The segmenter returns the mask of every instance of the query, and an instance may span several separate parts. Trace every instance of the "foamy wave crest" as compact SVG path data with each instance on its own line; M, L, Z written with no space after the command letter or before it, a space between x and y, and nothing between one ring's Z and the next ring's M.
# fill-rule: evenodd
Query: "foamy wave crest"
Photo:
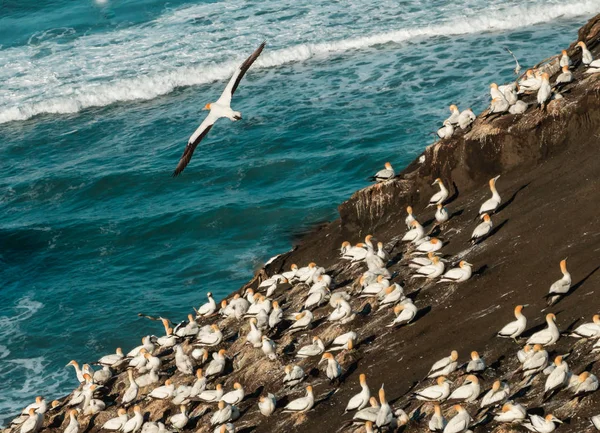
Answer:
M82 81L69 83L65 86L57 85L55 77L47 77L50 96L42 100L36 100L32 97L8 99L12 106L0 110L0 123L23 120L42 114L61 114L76 113L89 107L102 107L118 102L153 99L171 92L176 88L203 84L228 79L240 60L222 62L214 61L209 65L185 65L169 70L165 69L171 64L185 63L186 57L192 57L189 51L182 53L173 48L172 59L156 67L150 58L147 69L151 72L141 76L116 69L107 74L109 80L93 79L85 82L85 76L75 77ZM471 16L449 17L436 24L409 29L393 30L360 37L345 37L321 43L303 43L272 51L266 51L256 63L254 68L271 68L290 63L301 62L317 57L326 57L330 55L390 43L398 43L417 38L429 38L439 36L469 34L516 29L554 20L558 18L570 18L597 13L598 5L596 0L586 0L572 3L538 4L526 6L493 6L488 10L484 9ZM163 17L158 28L174 22L181 26L179 21L190 14L177 11L167 17ZM140 58L127 50L134 49L138 39L119 54L124 57L129 56ZM127 30L125 35L113 35L112 40L123 40L125 45L133 30ZM95 39L90 45L97 49L99 44ZM170 55L162 47L161 55ZM136 30L147 31L147 26ZM120 78L124 75L134 75L126 78ZM141 69L133 65L135 70ZM112 45L106 48L114 49ZM176 45L172 39L170 43ZM110 63L110 67L117 67Z

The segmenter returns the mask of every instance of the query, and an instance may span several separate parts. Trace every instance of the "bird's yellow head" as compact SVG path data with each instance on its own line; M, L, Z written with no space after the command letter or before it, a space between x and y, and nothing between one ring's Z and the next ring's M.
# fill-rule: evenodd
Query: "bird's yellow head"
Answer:
M211 105L212 105L211 103L207 103L204 107L204 110L211 110Z

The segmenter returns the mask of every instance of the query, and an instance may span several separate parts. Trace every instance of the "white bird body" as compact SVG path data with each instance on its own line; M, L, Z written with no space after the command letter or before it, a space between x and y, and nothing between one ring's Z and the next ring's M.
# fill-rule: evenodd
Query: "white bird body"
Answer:
M440 240L436 238L430 238L429 240L419 244L415 250L416 251L422 253L426 253L439 251L442 247L444 243Z
M496 98L492 99L488 114L488 115L493 114L504 113L509 110L510 105L509 104L507 100L502 96L502 98Z
M193 374L193 365L191 360L189 356L185 354L181 345L175 345L175 356L176 366L178 370L182 373L190 375Z
M208 302L202 305L197 311L197 317L204 317L209 316L213 314L217 311L217 305L213 297L211 292L207 293Z
M438 224L441 224L449 220L449 214L447 210L447 209L441 205L441 204L437 206L437 210L435 214L435 218Z
M125 424L122 429L123 433L134 433L141 429L144 422L143 416L139 407L137 405L134 409L134 416L128 420Z
M521 100L520 100L515 103L515 104L510 106L509 111L510 114L522 114L526 111L528 107L527 103Z
M258 404L261 414L268 417L268 416L272 415L275 410L276 406L276 399L274 395L270 393L268 393L267 397L260 397L260 400Z
M438 258L440 257L432 257L432 264L423 266L416 270L416 273L411 278L422 278L433 279L437 278L443 274L445 269L445 263Z
M123 404L127 404L133 402L137 397L139 388L138 385L133 377L133 370L129 369L128 374L130 385L123 395L122 402Z
M345 411L347 412L355 410L361 410L367 406L369 402L371 395L370 390L366 381L366 376L363 374L361 374L359 380L360 380L361 392L353 396L349 401L346 407Z
M450 138L454 133L454 126L450 122L449 120L445 120L442 127L437 130L437 134L440 139Z
M493 223L491 219L488 214L483 214L483 220L474 230L471 237L471 241L475 243L483 239L488 236L491 232L493 227Z
M396 303L405 299L403 288L399 284L395 283L383 291L380 295L380 304L379 310L383 309L390 305L396 304Z
M546 73L542 73L542 80L539 90L538 88L537 99L538 105L544 107L549 100L552 95L552 88L549 82L549 75Z
M413 227L412 222L416 220L413 214L413 210L411 206L408 206L407 209L407 216L405 219L405 224L408 230L412 229Z
M274 360L277 359L276 348L276 343L272 340L266 336L263 336L262 339L261 348L263 352L270 360Z
M325 371L328 378L332 381L336 379L341 376L342 370L341 366L336 360L334 356L330 353L324 353L321 360L319 364L323 362L327 362Z
M292 387L303 381L305 377L305 372L300 366L296 365L290 365L286 366L284 370L285 374L283 381L284 385L287 386Z
M224 393L223 389L221 384L217 384L215 389L213 390L205 390L200 393L197 397L199 399L208 402L216 402L220 401Z
M346 323L354 318L355 314L352 312L352 308L350 304L344 299L338 299L336 307L327 318L328 321L335 322Z
M325 347L321 339L317 337L313 337L313 343L302 347L298 351L296 356L300 358L305 358L309 357L316 356L323 354Z
M189 139L183 154L172 176L177 176L182 172L190 161L196 148L200 142L208 133L216 121L221 118L227 118L232 121L236 121L242 118L241 113L231 109L231 99L241 80L246 72L258 57L261 53L265 46L264 41L235 71L218 100L214 103L206 104L205 109L211 110L207 116Z
M585 323L577 327L570 335L571 336L577 338L596 338L600 337L600 315L593 315L593 322Z
M268 324L269 328L273 328L277 326L283 319L283 311L280 307L278 303L279 302L274 301L273 304L273 309L272 309L270 314L269 315Z
M582 52L582 63L586 66L590 66L594 61L592 53L589 51L586 45L583 41L580 41L576 44L581 48Z
M416 316L418 312L417 308L409 298L408 298L400 304L399 304L394 307L394 313L397 315L393 322L386 327L392 327L407 324L411 322Z
M415 393L416 399L424 401L436 401L440 402L445 400L450 394L450 382L446 378L442 376L437 378L437 384L423 389Z
M430 198L428 206L437 206L438 204L442 204L448 198L449 192L440 178L437 178L432 185L439 185L440 190L436 193Z
M455 282L457 283L467 281L471 277L472 273L472 265L464 261L459 262L459 267L451 269L444 274L438 282Z
M573 76L571 71L570 71L568 66L564 66L560 75L557 77L555 82L555 86L568 84L569 83L573 81Z
M555 430L556 426L555 422L561 423L563 422L550 415L548 415L544 418L538 415L529 415L530 422L523 424L524 427L531 431L538 433L550 433Z
M365 295L370 296L374 296L379 295L382 291L386 289L390 286L390 282L382 276L378 276L377 281L366 286L361 292L361 296Z
M523 305L518 305L520 306L515 307L514 313L516 320L511 322L506 325L496 334L500 337L517 339L525 330L527 325L527 319L522 313Z
M461 112L459 116L458 121L459 126L461 129L465 129L469 126L475 121L476 117L472 110L470 108Z
M253 318L254 319L250 319L250 330L246 337L246 342L256 348L260 348L262 344L262 332L258 329L256 325L257 321Z
M474 351L471 354L471 361L467 364L466 371L467 373L474 372L481 372L485 370L486 366L485 361L479 356L478 352Z
M314 405L314 397L313 393L312 386L308 386L306 389L306 396L290 401L285 407L283 411L286 412L305 412L311 409Z
M599 387L599 381L596 375L586 371L576 376L574 376L575 380L569 386L572 390L575 396L577 396L597 391Z
M29 418L22 423L20 429L20 433L34 433L38 432L41 428L43 424L44 414L36 412L34 409L30 409L29 413Z
M205 374L206 377L216 376L221 374L224 371L226 362L225 351L221 350L217 353L213 353L213 358L206 369Z
M463 408L458 405L454 407L457 411L457 414L452 418L448 422L446 426L443 431L443 433L463 433L467 431L471 420L469 413Z
M566 50L563 50L561 54L562 54L559 61L559 66L562 68L566 66L568 67L568 68L572 66L572 62Z
M525 407L520 404L516 403L508 403L502 406L502 411L496 414L494 418L495 422L507 423L520 422L526 418L527 414Z
M454 400L461 400L469 403L474 401L478 398L481 391L481 387L478 380L476 376L472 375L468 375L466 379L465 383L461 386L455 389L450 395L447 399Z
M415 243L421 241L425 236L425 232L423 227L418 223L419 222L415 220L411 223L413 228L411 229L403 236L402 241Z
M186 407L182 405L180 408L181 412L170 417L169 421L170 423L175 429L180 430L184 428L187 424L189 420Z
M302 330L307 329L310 325L314 316L310 311L306 310L294 316L295 321L288 329L288 331L292 331L294 332Z
M540 344L544 346L551 345L557 342L560 337L560 333L555 323L556 318L553 313L546 316L547 328L544 329L535 333L527 340L527 344Z
M444 121L444 125L447 122L451 124L452 125L457 125L459 122L459 118L461 113L456 105L450 105L449 109L451 113L451 115Z
M121 348L117 348L116 353L103 356L98 361L99 364L108 366L112 366L119 363L123 360L124 356L123 352L122 352Z
M119 409L117 418L112 418L105 422L101 428L102 430L117 431L121 431L128 419L127 413L125 409Z
M548 376L545 383L545 387L544 392L547 393L556 389L561 388L567 385L569 377L569 368L567 363L563 359L562 361L562 356L558 356L555 362L555 368Z
M491 214L496 211L501 203L501 198L496 188L496 183L500 175L490 179L489 183L490 189L492 193L492 197L484 202L481 206L479 210L479 215L487 214Z
M162 400L167 399L173 398L175 395L175 385L169 380L167 380L164 385L156 388L148 395L150 398Z
M493 384L491 389L485 394L481 400L481 406L482 408L494 405L499 403L507 399L510 394L510 387L507 383L497 380Z
M547 351L543 349L541 345L534 346L534 353L524 361L522 367L524 376L527 377L538 373L544 370L548 364L548 360L549 356Z
M447 424L447 419L443 416L440 405L436 403L434 406L434 413L428 424L429 430L435 432L442 432Z
M65 429L63 433L78 433L79 431L80 426L76 416L77 416L77 411L73 409L70 413L69 418L70 416L70 421L68 425Z
M387 180L391 179L395 176L395 172L392 166L389 162L385 162L385 168L379 171L373 176L372 176L371 180L375 180L377 182L383 182Z
M563 277L552 284L549 290L548 298L548 304L552 305L557 302L560 298L568 293L570 289L572 281L571 276L567 269L566 264L566 258L560 262L560 267Z

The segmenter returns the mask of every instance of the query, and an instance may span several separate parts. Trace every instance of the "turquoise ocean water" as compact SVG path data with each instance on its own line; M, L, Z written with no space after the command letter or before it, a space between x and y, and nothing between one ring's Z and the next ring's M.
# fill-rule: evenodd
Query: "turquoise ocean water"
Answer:
M92 361L118 347L132 348L144 334L161 332L158 324L137 318L136 313L163 314L177 321L201 303L207 290L221 297L241 286L270 257L291 248L294 237L320 221L336 218L336 207L389 160L399 171L433 141L430 133L447 116L449 103L482 111L488 102L488 83L511 80L513 64L502 47L509 46L525 66L556 53L576 38L577 29L600 9L600 1L516 0L468 0L460 4L437 0L380 1L264 0L260 1L54 0L5 0L0 3L0 379L0 426L18 409L40 394L52 399L69 392L77 383L72 371L64 368L69 360ZM217 98L234 67L264 40L269 44L235 94L233 106L245 115L241 122L220 121L211 132L180 179L170 177L186 142L204 115L200 108Z

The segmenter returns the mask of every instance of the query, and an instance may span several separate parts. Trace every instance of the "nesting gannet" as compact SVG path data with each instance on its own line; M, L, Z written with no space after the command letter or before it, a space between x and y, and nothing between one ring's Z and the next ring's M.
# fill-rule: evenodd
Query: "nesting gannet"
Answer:
M185 405L180 405L180 413L173 415L169 418L169 422L175 429L180 430L184 428L187 424L189 420L187 409Z
M167 379L164 385L156 388L149 393L148 397L159 400L170 399L175 396L175 386L170 379Z
M118 417L112 418L105 422L101 428L102 430L117 431L121 431L128 419L127 412L125 408L120 408L117 412Z
M384 290L388 288L390 284L389 280L383 277L385 276L379 275L374 283L369 284L360 291L360 296L363 297L377 296ZM361 281L364 282L364 277L361 277Z
M535 333L527 340L527 344L540 344L544 346L551 345L557 342L560 337L560 333L555 323L557 317L551 313L546 315L547 328L544 329Z
M408 324L415 318L418 312L417 308L408 297L406 300L399 304L394 307L393 311L396 316L394 320L391 324L385 326L389 327L394 327L403 325Z
M142 427L141 433L146 433L172 433L166 429L165 425L161 422L145 422Z
M572 66L572 62L566 50L562 50L560 59L559 64L560 67L563 68L566 66L569 68Z
M409 242L416 243L422 240L425 236L425 232L423 226L417 221L415 220L411 222L412 228L403 236L402 241L405 242Z
M221 425L227 422L232 420L233 416L233 406L222 400L218 402L218 408L212 416L210 421L213 426L217 425Z
M340 335L333 340L330 347L327 351L338 351L342 350L347 349L349 345L353 345L357 340L357 335L354 331L350 331L341 335Z
M550 393L563 387L566 386L570 375L568 364L564 361L562 356L558 355L555 359L554 363L555 367L552 371L548 376L545 385L544 392L546 396Z
M569 387L572 391L575 396L579 396L593 392L597 391L599 387L599 382L597 376L587 371L585 371L580 374L573 377L572 383L569 383Z
M444 401L450 394L450 381L443 376L441 376L436 379L437 384L415 392L415 396L418 400L429 401Z
M515 104L510 106L509 111L510 114L522 114L526 111L528 107L527 103L521 100L518 100Z
M232 121L240 120L242 116L240 112L232 110L230 105L232 97L244 75L259 56L267 43L263 42L235 71L220 97L216 102L205 104L204 110L210 110L208 115L192 135L189 139L182 156L176 168L173 173L173 176L177 176L183 171L190 161L196 148L200 142L208 133L218 119L223 118L228 118Z
M283 319L283 311L278 302L273 300L271 313L269 315L268 324L269 328L275 328Z
M313 388L309 385L306 389L306 396L293 400L286 405L282 412L305 412L311 409L314 405L314 399Z
M494 421L502 423L508 423L519 422L525 419L527 413L525 407L518 403L505 403L502 407L501 412L495 414Z
M181 345L177 344L179 345L174 346L175 350L175 360L177 369L182 373L190 375L194 372L193 368L193 364L190 357L184 351Z
M492 99L487 115L484 117L488 117L494 114L500 114L504 113L508 111L510 106L507 100L503 97L501 98L496 98Z
M575 329L570 335L571 337L580 338L596 338L600 337L600 315L597 314L592 317L592 322L582 324Z
M199 308L196 312L196 317L204 317L209 316L213 314L217 311L217 305L213 297L211 292L207 293L208 302L199 307Z
M327 303L330 296L330 289L326 286L318 285L314 285L310 290L304 304L304 309L313 309L318 308L322 304Z
M469 413L463 408L459 405L455 405L454 408L457 413L454 417L449 420L446 426L443 431L443 433L463 433L467 431L471 420Z
M317 271L317 268L316 263L312 262L305 267L299 268L296 274L296 275L295 279L300 282L305 282L311 279L316 271Z
M461 129L465 129L469 126L475 121L476 117L472 110L468 107L467 109L461 112L458 119L458 123Z
M258 290L263 289L267 290L268 291L270 287L280 284L288 282L288 281L284 276L279 274L276 274L261 282L258 287ZM268 293L266 297L269 297Z
M133 370L128 368L128 376L130 384L129 386L123 395L122 400L122 404L126 405L131 403L136 400L138 393L139 387L134 378L133 377Z
M499 175L489 180L489 186L492 193L492 197L484 202L481 206L479 210L479 215L488 214L488 215L494 213L498 208L501 203L501 198L496 188L496 183L500 175Z
M368 251L364 248L362 243L360 243L355 246L351 246L350 242L346 241L342 243L340 254L344 259L353 261L354 262L361 261L365 259Z
M444 122L444 123L448 122L452 125L457 125L459 122L460 111L456 105L453 104L448 107L451 113L451 114Z
M174 346L178 342L178 337L174 333L173 327L171 328L169 320L164 318L161 318L165 331L165 335L161 337L157 338L156 342L160 347L165 348L169 348Z
M22 423L20 429L20 433L34 433L38 432L41 428L43 423L44 418L44 414L36 412L34 408L30 408L28 412L29 418Z
M475 244L482 241L484 239L491 233L493 226L492 220L488 214L484 213L482 216L483 221L475 228L472 234L471 239L471 243Z
M416 270L416 273L410 278L426 278L431 280L436 278L443 274L445 267L445 263L438 258L440 257L434 256L431 259L432 263L429 265L425 265Z
M570 83L573 81L573 77L572 73L569 69L569 66L564 66L563 65L561 74L557 77L554 85L557 86L562 86Z
M525 331L527 325L527 321L526 317L522 313L522 311L525 306L523 305L517 305L514 310L514 315L516 320L511 322L506 325L498 332L497 336L505 338L511 338L515 340Z
M386 162L385 164L385 168L379 171L374 175L369 178L369 180L379 182L383 182L393 178L395 176L395 172L390 162Z
M500 90L498 85L495 83L491 83L490 86L490 95L492 99L506 99L504 93Z
M399 284L395 283L393 285L384 290L384 292L380 295L379 310L386 308L391 305L393 305L400 301L404 301L405 297L403 289Z
M242 318L246 313L250 307L250 303L247 299L242 297L238 294L235 294L233 299L230 303L234 313L234 315L238 320Z
M427 377L432 378L440 376L445 376L457 369L458 352L456 350L452 350L450 355L439 360L434 363L431 367ZM443 372L448 371L448 374Z
M327 362L326 370L326 374L328 378L332 381L340 377L342 372L342 368L341 367L335 358L331 353L327 352L323 354L321 359L319 363Z
M457 388L452 392L448 398L450 401L451 399L458 400L462 400L466 402L474 402L479 396L481 392L481 387L478 378L474 375L468 375L463 385Z
M291 317L296 321L286 330L289 332L296 332L307 329L311 324L313 318L313 314L309 311L306 310L302 312L294 315Z
M296 365L287 365L284 369L285 377L284 375L283 382L284 386L292 387L296 385L304 380L306 376L304 370L300 366Z
M369 400L370 407L366 407L356 412L353 417L353 420L360 421L365 421L374 423L376 420L378 412L380 407L378 402L375 397L371 397Z
M534 432L541 433L550 433L555 430L556 426L555 422L562 424L563 422L550 414L544 418L540 416L536 415L529 415L530 423L524 423L523 426L529 430Z
M450 138L454 133L454 127L452 123L448 120L445 120L442 127L437 130L437 134L440 139Z
M203 373L203 370L200 368L196 370L196 378L194 382L191 386L181 385L177 388L175 397L173 398L172 403L178 406L180 405L189 403L190 399L196 397L206 389L207 380Z
M80 408L83 408L83 414L87 416L88 415L94 415L102 411L106 408L106 404L101 400L92 398L94 393L97 389L97 384L92 384L85 394L85 399L83 403Z
M449 193L443 182L439 177L432 183L432 186L439 185L440 190L436 193L430 198L428 206L436 206L443 203L448 197Z
M19 425L26 421L30 417L29 414L30 409L34 409L35 412L44 414L48 410L47 401L41 396L37 396L34 403L30 404L22 410L20 415L11 421L11 425Z
M120 363L123 360L124 356L122 349L119 346L114 354L105 355L98 360L98 364L109 366L113 366Z
M262 396L259 399L258 407L262 415L269 417L268 416L272 415L275 410L276 406L276 398L272 393L268 393L266 397Z
M481 372L485 370L486 366L485 361L480 356L478 352L476 351L472 351L471 354L471 361L467 364L466 369L467 373L476 372Z
M600 66L600 62L594 61L593 56L583 41L578 41L577 46L581 48L582 52L582 62L585 66L590 67L598 67Z
M538 88L537 98L538 106L544 109L547 103L550 99L552 95L552 88L549 82L549 73L542 73L541 78L541 82L539 90Z
M426 253L439 251L442 247L444 243L439 239L434 237L432 238L428 238L430 239L419 244L415 250L418 253Z
M220 375L224 371L226 362L226 353L225 349L220 349L217 353L213 353L213 358L206 369L205 375L207 378L213 376Z
M71 366L74 368L78 381L81 383L85 382L83 375L84 373L81 369L78 362L74 360L72 360L65 366L67 367Z
M221 384L217 384L214 390L205 390L198 395L197 398L204 401L209 402L218 402L223 396L224 392L223 388Z
M277 359L276 348L277 346L275 342L265 335L262 338L261 348L264 354L271 360L275 360Z
M511 83L511 84L503 86L499 88L507 102L508 102L510 106L513 106L518 101L517 84L516 82Z
M360 374L359 379L360 384L361 388L361 392L353 396L349 401L346 407L345 412L356 410L360 410L364 408L368 405L371 395L370 390L366 381L366 374Z
M472 273L472 265L464 260L460 262L458 267L451 269L444 274L439 281L439 283L444 282L463 282L467 280L471 277Z
M270 313L272 306L271 301L264 296L260 294L255 294L254 299L255 302L249 307L244 317L254 317L262 310L266 310L267 314Z
M69 421L70 419L68 426L65 428L63 433L78 433L79 431L80 426L78 420L77 422L77 417L78 413L77 410L73 409L69 411Z
M535 344L532 350L532 354L523 362L522 367L524 377L532 376L544 370L548 364L549 356L548 352L544 350L542 344Z
M325 351L325 347L322 341L319 337L315 336L312 340L312 344L301 347L297 352L296 357L300 358L304 358L321 355Z
M133 417L128 420L125 424L122 429L123 433L134 433L138 431L142 426L144 422L143 415L139 406L135 406L133 410L134 412Z
M407 216L405 219L405 224L407 228L409 230L413 228L412 222L416 220L416 219L413 214L413 210L411 206L407 206L406 210L407 214Z
M553 305L564 296L569 292L571 285L571 274L567 271L566 258L560 262L560 267L563 277L552 284L550 288L547 296L548 300L548 305Z
M526 360L530 358L530 357L533 353L533 346L528 344L526 344L523 348L518 351L516 356L521 364L523 364Z
M211 331L212 332L203 334L202 335L198 334L197 340L195 341L194 345L199 346L214 346L218 345L222 342L223 338L222 332L216 324L214 324L209 326Z
M447 419L443 416L440 405L436 402L434 405L434 413L431 418L428 424L429 430L435 432L442 432L447 424Z
M375 423L379 428L387 426L391 424L394 417L390 406L386 399L385 395L384 386L382 385L379 391L379 395L380 405L378 413L376 419Z
M385 262L387 263L390 259L389 253L385 250L382 242L378 242L377 245L378 249L377 252L377 256Z
M540 88L541 84L541 76L539 76L531 70L527 70L526 73L526 78L520 81L519 82L519 94L530 92L535 92Z
M436 223L441 224L445 222L449 220L449 214L447 210L442 204L438 204L437 206L437 210L435 214Z
M336 307L331 313L328 317L327 320L332 322L347 323L355 318L356 314L352 312L352 308L348 301L344 299L338 299Z
M260 348L262 344L262 333L256 326L257 322L257 318L251 318L249 322L250 326L250 330L246 336L246 343L251 345L256 348Z
M143 374L148 372L152 370L159 370L161 366L162 363L159 357L154 356L147 352L143 354L146 361L145 363L142 367L138 368L138 371Z

